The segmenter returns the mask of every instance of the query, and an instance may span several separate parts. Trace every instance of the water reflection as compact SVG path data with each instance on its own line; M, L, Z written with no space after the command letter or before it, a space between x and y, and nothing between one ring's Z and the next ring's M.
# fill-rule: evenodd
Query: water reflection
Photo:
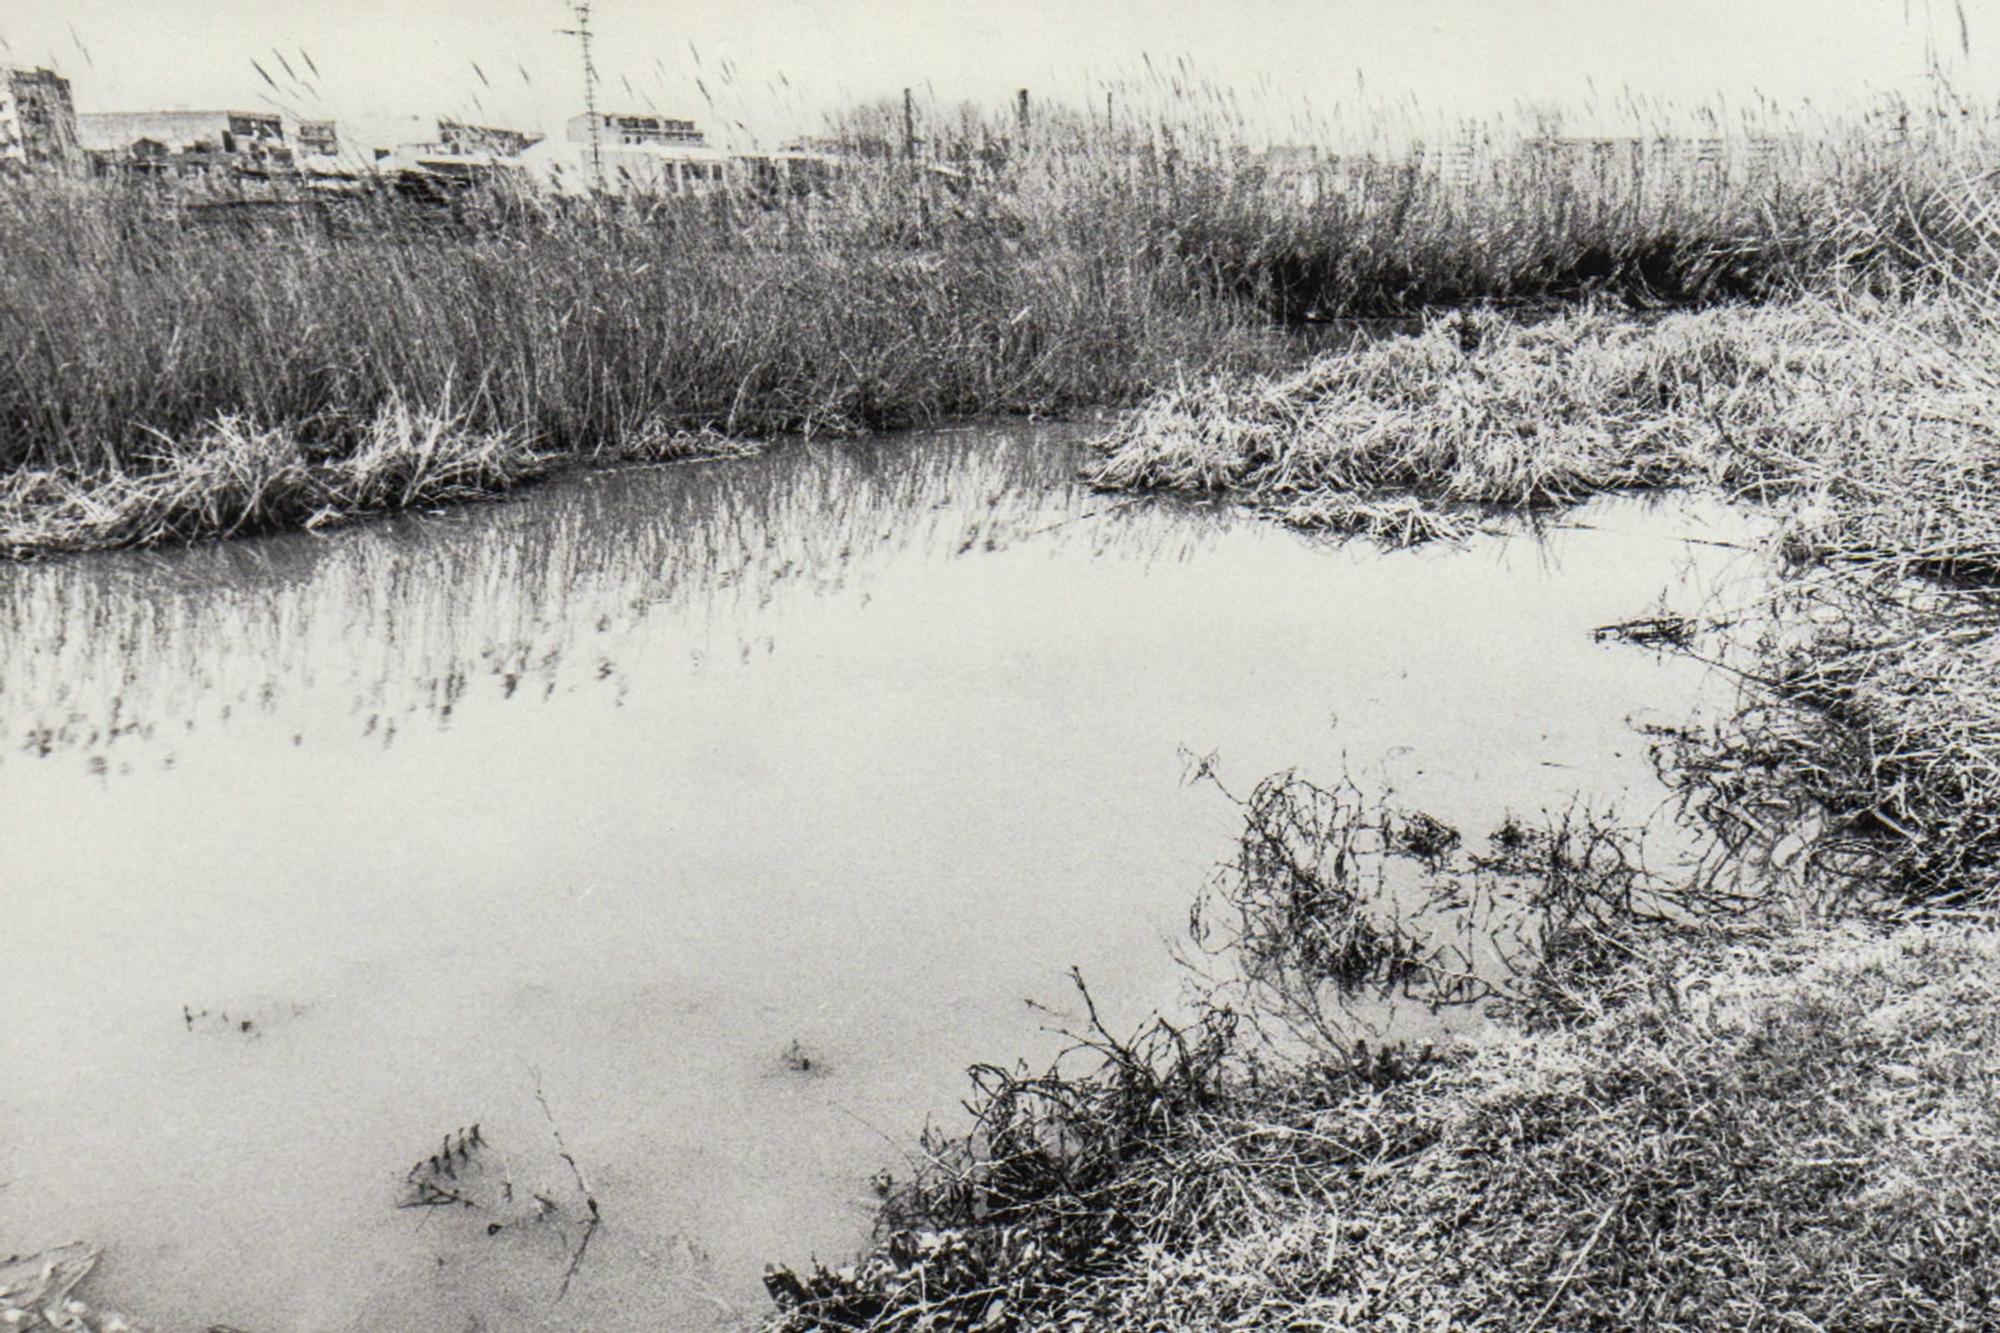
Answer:
M1130 1025L1177 994L1170 944L1238 823L1233 805L1184 782L1183 751L1209 754L1240 784L1282 767L1356 776L1471 833L1573 796L1657 802L1632 713L1683 720L1707 687L1696 666L1590 640L1589 629L1671 599L1698 603L1728 572L1738 518L1699 503L1597 505L1584 528L1394 555L1328 545L1221 512L1095 496L1073 485L1073 435L1021 429L785 449L751 462L599 475L503 504L331 534L10 569L0 579L0 863L6 874L8 1078L0 1089L0 1228L27 1248L81 1238L106 1246L95 1298L171 1325L305 1328L691 1326L759 1308L762 1263L850 1252L866 1233L873 1173L894 1170L924 1115L955 1106L967 1062L1054 1049L1077 965L1109 1020ZM447 1145L478 1123L482 1213L400 1209L417 1163L452 1189L473 1166ZM590 1198L605 1220L559 1302Z
M789 605L843 593L902 560L945 561L993 554L1028 540L1055 559L1113 549L1138 561L1185 560L1218 535L1214 516L1157 511L1142 522L1079 522L1131 509L1133 503L1078 492L1065 431L1050 429L996 444L990 433L939 433L922 452L849 444L796 447L757 460L599 474L535 492L531 502L387 522L354 532L111 556L9 571L0 586L0 720L16 754L81 753L96 772L169 762L181 736L283 716L297 741L357 733L387 746L409 725L448 726L461 709L590 687L620 698L631 685L614 652L662 605L673 606L677 646L692 667L777 653Z

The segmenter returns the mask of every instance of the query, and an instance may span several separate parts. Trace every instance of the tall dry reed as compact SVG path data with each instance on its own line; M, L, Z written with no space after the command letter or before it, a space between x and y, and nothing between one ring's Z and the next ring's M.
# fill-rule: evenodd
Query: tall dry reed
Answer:
M601 204L495 197L428 209L389 196L231 210L119 184L10 183L0 203L0 469L20 476L10 492L16 548L38 545L62 523L21 509L82 488L103 504L145 506L128 482L212 474L210 441L256 438L294 451L309 470L379 453L384 414L421 413L538 464L493 469L488 485L693 430L741 435L896 427L985 412L1054 412L1131 401L1188 373L1278 366L1299 355L1276 331L1303 321L1420 310L1446 302L1541 303L1596 296L1646 304L1778 296L1835 282L1890 292L1924 285L1943 257L1971 261L1963 184L1987 139L1958 125L1824 127L1819 136L1718 137L1715 151L1640 139L1602 151L1546 133L1487 133L1464 149L1369 153L1253 147L1243 128L1195 98L1176 120L1043 113L1028 131L970 113L927 128L920 155L859 158L818 194L782 199L739 193ZM224 505L203 522L103 521L68 544L250 528L293 520ZM351 487L322 477L317 487L336 500ZM362 487L377 502L394 502L396 487Z

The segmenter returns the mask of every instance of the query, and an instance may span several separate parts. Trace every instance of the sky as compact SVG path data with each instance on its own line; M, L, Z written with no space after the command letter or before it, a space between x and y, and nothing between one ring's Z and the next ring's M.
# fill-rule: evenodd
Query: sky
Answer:
M1882 0L1015 0L596 0L593 19L602 106L688 116L733 146L765 145L820 128L827 110L914 87L920 99L1000 104L1022 86L1041 96L1100 106L1107 86L1138 102L1184 77L1236 95L1245 115L1290 138L1361 108L1403 107L1428 118L1510 115L1524 106L1594 107L1601 117L1630 101L1840 107L1886 91L1921 97L1935 65L1969 96L2000 94L2000 0ZM582 106L583 82L570 4L558 0L0 0L0 63L53 66L70 79L79 111L280 107L297 115L341 119L353 138L390 143L437 114L554 133Z

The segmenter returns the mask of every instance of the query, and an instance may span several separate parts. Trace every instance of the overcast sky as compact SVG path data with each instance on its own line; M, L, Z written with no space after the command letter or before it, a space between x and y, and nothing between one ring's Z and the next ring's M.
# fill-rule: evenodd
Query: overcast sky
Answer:
M1985 96L2000 84L2000 0L1967 0L1970 59L1959 53L1959 15L1951 0L1213 0L983 0L597 0L594 23L605 105L691 116L718 134L769 140L817 127L823 111L846 100L894 95L907 84L945 99L1004 100L1017 86L1101 105L1104 84L1187 62L1212 84L1234 89L1266 119L1287 117L1304 100L1317 107L1414 99L1429 114L1491 114L1525 102L1615 104L1629 92L1650 98L1828 104L1880 91L1922 92L1929 44L1937 48L1964 89ZM71 79L80 111L272 106L345 120L359 137L395 135L398 117L452 115L550 132L581 106L582 78L563 0L0 0L0 62L54 66Z

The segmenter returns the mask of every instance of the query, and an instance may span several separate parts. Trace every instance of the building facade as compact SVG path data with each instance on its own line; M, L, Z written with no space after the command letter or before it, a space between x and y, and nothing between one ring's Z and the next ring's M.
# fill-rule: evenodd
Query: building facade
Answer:
M278 115L259 112L227 111L169 111L125 113L92 113L77 117L80 143L99 172L126 170L201 175L215 170L258 175L292 168L293 154Z
M338 157L340 152L340 143L336 123L330 120L300 120L295 126L293 142L296 153L301 156L328 157Z
M512 159L543 139L541 134L504 128L477 125L441 117L437 122L438 135L435 145L427 145L439 154L454 156L487 156Z
M79 138L78 123L68 81L46 69L28 69L0 66L0 168L74 170L81 169L85 161Z
M569 142L586 144L592 141L593 119L596 125L597 139L600 144L612 146L638 146L651 145L697 147L706 145L705 135L692 121L650 114L618 113L584 113L570 118L566 124Z

